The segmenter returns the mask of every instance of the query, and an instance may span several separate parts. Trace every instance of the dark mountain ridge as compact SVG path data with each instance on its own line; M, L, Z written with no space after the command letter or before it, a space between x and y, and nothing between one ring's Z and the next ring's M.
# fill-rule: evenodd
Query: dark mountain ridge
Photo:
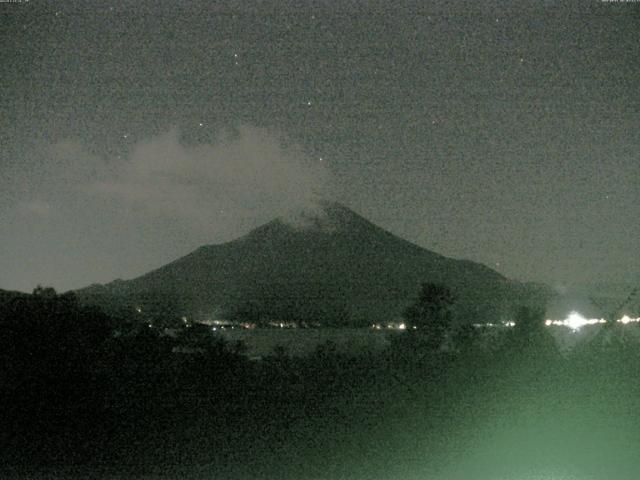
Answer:
M293 216L278 218L235 240L222 244L204 246L173 262L132 280L112 282L104 286L96 285L77 291L82 301L90 303L140 305L144 308L203 318L217 316L223 317L252 316L257 319L309 321L341 325L364 325L398 318L417 293L420 282L438 282L449 286L456 296L455 315L462 320L509 318L515 305L535 303L551 296L546 287L511 281L488 267L471 261L450 259L404 240L379 227L342 205L331 202L321 202L318 207Z

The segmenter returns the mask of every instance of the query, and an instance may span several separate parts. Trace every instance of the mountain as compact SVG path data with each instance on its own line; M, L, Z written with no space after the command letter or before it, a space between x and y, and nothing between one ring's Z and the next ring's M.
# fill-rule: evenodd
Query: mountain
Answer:
M267 319L316 321L333 324L366 325L376 322L397 319L417 294L421 282L438 282L448 285L456 296L455 317L474 321L508 317L515 304L529 304L547 298L551 293L544 286L524 284L510 280L486 266L466 260L451 259L417 246L386 231L338 203L323 201L314 208L295 215L276 219L235 240L223 244L204 246L173 262L132 280L118 280L105 285L94 285L77 292L82 302L109 305L135 305L146 311L164 312L201 317L223 317L238 316Z

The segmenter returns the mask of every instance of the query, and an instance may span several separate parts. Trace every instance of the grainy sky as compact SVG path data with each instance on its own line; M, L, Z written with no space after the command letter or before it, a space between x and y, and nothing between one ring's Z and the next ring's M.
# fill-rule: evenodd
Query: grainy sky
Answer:
M287 1L237 2L163 1L25 1L0 3L1 60L0 123L0 288L30 290L39 282L62 290L139 275L204 245L230 240L282 212L321 197L336 199L396 234L445 255L482 262L516 279L545 281L555 286L584 281L638 279L640 264L640 3L597 1L447 1L423 2Z

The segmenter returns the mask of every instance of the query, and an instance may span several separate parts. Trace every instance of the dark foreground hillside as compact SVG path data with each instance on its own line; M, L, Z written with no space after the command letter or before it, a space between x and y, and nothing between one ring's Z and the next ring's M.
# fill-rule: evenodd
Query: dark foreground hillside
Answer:
M472 330L456 337L455 347L445 351L432 349L416 334L395 337L387 351L362 356L339 353L328 343L306 358L291 358L279 349L261 362L249 362L242 354L242 346L221 343L196 328L172 340L143 325L127 326L96 311L79 307L72 297L41 293L4 302L0 308L2 336L0 467L3 478L182 478L213 479L418 479L585 478L630 479L640 470L640 411L637 407L640 381L636 368L640 352L614 327L564 357L543 329L526 325L497 335L492 343L480 343ZM121 336L113 337L114 323Z

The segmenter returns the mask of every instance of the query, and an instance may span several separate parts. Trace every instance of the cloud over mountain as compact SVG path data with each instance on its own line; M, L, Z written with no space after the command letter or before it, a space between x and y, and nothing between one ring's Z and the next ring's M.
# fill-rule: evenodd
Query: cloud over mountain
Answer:
M284 139L270 131L246 125L233 132L224 132L216 144L186 145L180 141L179 131L175 128L158 136L147 139L135 145L127 162L111 177L91 185L89 190L158 215L181 219L197 224L217 223L229 215L237 217L262 217L281 213L294 206L303 206L327 190L330 183L328 171L319 163L314 163L295 145L286 145Z
M13 164L6 169L9 178L0 189L0 242L20 254L0 258L1 281L11 279L13 287L29 291L38 283L50 284L61 290L116 277L132 277L202 244L230 240L273 218L305 207L316 194L324 195L332 183L330 173L323 163L312 159L288 138L274 131L245 125L233 130L213 131L207 143L189 143L177 128L138 139L122 135L111 153L98 152L87 142L76 137L36 141L33 146L31 164L25 165ZM30 258L29 265L18 259L22 256ZM63 277L58 274L63 270L69 274Z

